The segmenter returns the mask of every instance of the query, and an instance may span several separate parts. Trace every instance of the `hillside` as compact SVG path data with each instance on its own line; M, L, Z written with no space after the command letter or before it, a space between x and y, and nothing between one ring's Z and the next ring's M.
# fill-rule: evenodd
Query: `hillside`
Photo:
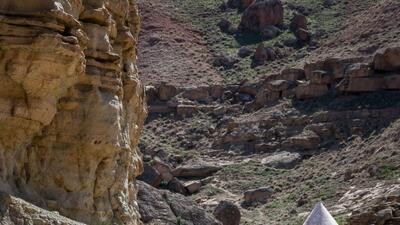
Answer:
M0 225L266 225L315 225L315 220L330 221L321 225L400 225L400 219L400 4L398 0L90 0L0 0Z
M270 40L263 40L259 35L252 33L246 33L239 35L234 35L221 32L218 23L223 19L228 19L235 27L239 25L242 13L236 9L220 9L223 1L213 0L201 0L197 1L183 0L169 0L161 2L155 1L148 2L138 1L143 9L142 15L144 20L139 48L141 55L139 62L142 78L146 81L150 76L153 84L157 81L166 81L177 82L189 76L196 79L185 80L186 86L195 80L202 82L197 84L211 84L222 80L230 84L239 82L245 79L256 79L268 74L278 72L286 67L293 67L308 60L312 60L336 55L340 57L350 56L371 55L378 49L398 41L400 22L393 19L400 12L398 1L357 1L333 0L331 6L326 7L323 0L291 0L283 1L285 11L284 18L285 24L289 24L293 14L306 12L309 29L313 35L312 44L293 48L284 45L285 40L295 38L290 30L286 30L279 36ZM283 57L264 66L252 69L250 58L243 58L233 69L227 70L220 68L207 67L207 63L213 65L213 58L221 54L236 56L240 48L244 46L254 49L261 41L267 46L275 46L282 51ZM148 49L148 41L155 37L163 40ZM149 13L146 8L159 10L159 13ZM175 70L166 70L175 66Z
M301 225L314 205L322 200L339 224L362 225L375 223L389 225L399 223L400 158L398 129L400 124L399 71L400 22L395 17L400 14L400 2L392 0L368 1L330 1L292 0L282 1L283 23L278 25L279 32L270 38L270 30L257 32L242 28L246 24L241 17L251 13L252 6L240 5L250 1L178 0L162 1L138 1L144 19L139 48L139 63L140 75L145 82L149 112L140 146L149 170L156 169L152 176L153 186L187 195L207 211L218 217L215 207L222 201L232 202L241 214L241 224ZM300 41L301 36L290 28L293 16L303 14L307 20L306 41ZM194 169L189 176L177 173L183 169ZM188 193L194 183L198 183L196 191ZM244 49L249 53L245 56L238 55ZM160 10L157 14L150 12L150 8ZM249 23L259 25L253 18ZM194 173L196 167L204 172ZM215 172L206 172L215 167ZM392 62L391 66L382 62Z

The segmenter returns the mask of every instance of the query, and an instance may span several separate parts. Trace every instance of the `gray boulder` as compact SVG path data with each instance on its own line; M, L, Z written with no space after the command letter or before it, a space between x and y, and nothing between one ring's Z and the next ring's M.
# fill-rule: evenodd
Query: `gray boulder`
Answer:
M221 201L218 205L214 211L214 215L218 220L222 222L223 225L240 225L241 215L239 208L234 204L230 202L226 201Z
M290 169L294 168L297 164L301 162L302 158L302 157L299 153L295 153L283 152L271 156L265 157L267 158L262 159L261 163L266 166L278 169Z
M159 172L151 166L146 163L144 165L144 170L143 172L137 179L141 181L145 182L150 185L157 188L160 184L162 180L162 178Z
M187 166L182 166L175 168L172 172L172 173L175 177L188 178L192 178L196 177L197 178L202 178L210 176L221 169L221 167L209 165L185 165Z
M138 202L141 219L144 224L171 225L176 225L179 220L181 224L190 225L221 225L213 216L207 213L202 209L192 200L180 194L175 194L165 190L159 190L143 182L139 181L137 182L138 188Z

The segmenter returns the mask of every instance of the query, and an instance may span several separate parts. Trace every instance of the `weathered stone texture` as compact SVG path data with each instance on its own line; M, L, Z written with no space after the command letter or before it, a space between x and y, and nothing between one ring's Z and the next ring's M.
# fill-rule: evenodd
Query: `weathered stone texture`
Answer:
M222 225L210 215L206 212L202 208L198 207L194 201L184 197L183 195L169 192L170 191L161 190L154 188L144 182L138 181L138 199L142 221L147 225L174 225L178 224L199 225Z
M43 1L9 0L1 0L0 5L0 190L21 197L42 207L58 211L63 215L88 224L113 223L120 223L132 225L140 224L136 199L135 179L142 171L142 163L137 149L138 140L146 113L144 106L144 89L138 78L136 63L136 45L139 28L139 18L135 0L47 0Z
M80 223L61 216L55 212L50 212L38 207L31 204L21 199L12 196L1 191L0 196L0 219L1 217L0 224L5 225L18 225L22 224L39 225L47 224L68 225L85 225L82 223Z
M279 0L254 0L244 12L242 16L240 25L241 29L249 30L256 32L260 32L266 28L271 25L275 25L279 26L283 24L283 11L284 11L282 2Z

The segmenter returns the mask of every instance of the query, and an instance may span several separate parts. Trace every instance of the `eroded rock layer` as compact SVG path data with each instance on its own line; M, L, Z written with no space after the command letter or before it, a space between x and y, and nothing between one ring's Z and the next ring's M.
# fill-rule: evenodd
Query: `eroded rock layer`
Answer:
M139 223L136 195L135 178L143 170L137 147L138 139L146 112L143 105L144 91L137 75L136 60L136 45L139 26L139 18L135 0L47 0L43 1L9 0L1 0L0 5L0 190L21 197L42 207L59 211L63 215L87 224L118 223L134 225Z

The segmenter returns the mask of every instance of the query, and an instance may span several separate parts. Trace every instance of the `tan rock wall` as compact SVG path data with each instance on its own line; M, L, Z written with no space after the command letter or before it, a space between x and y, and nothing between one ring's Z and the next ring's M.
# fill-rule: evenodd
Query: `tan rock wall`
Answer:
M135 177L142 172L142 164L137 146L146 113L143 100L144 90L138 78L136 63L136 45L139 28L139 18L135 0L47 0L41 1L27 0L2 0L0 4L0 190L22 197L42 207L57 210L64 215L85 223L92 224L110 223L135 225L139 223L136 196Z

